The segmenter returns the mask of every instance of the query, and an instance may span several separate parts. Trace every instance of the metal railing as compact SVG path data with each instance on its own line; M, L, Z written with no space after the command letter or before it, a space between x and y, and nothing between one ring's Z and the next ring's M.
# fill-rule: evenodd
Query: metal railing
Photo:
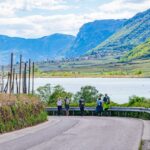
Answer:
M108 109L107 112L110 112L109 116L110 114L111 116L111 112L133 112L142 113L146 113L150 115L150 108L138 107L112 107ZM50 112L53 114L51 115L55 115L57 111L57 108L55 107L46 107L46 111L49 113ZM85 112L88 111L86 112L91 112L91 113L93 116L96 111L96 108L94 107L85 107ZM75 112L80 111L79 107L70 107L69 111L74 113L72 113L74 116ZM64 113L65 109L65 108L63 108L62 110Z

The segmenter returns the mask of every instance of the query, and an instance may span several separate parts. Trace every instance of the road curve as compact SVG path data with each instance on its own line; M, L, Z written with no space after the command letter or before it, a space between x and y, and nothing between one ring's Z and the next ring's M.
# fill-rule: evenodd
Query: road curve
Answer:
M100 117L49 117L49 121L33 127L31 127L13 132L0 135L0 150L138 150L139 145L143 132L143 121L134 119L122 118Z

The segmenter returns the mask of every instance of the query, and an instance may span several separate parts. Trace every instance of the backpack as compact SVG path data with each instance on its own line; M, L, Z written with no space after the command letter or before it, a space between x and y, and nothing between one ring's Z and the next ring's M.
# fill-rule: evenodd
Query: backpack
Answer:
M110 99L107 95L107 97L104 97L103 101L108 104L110 104Z

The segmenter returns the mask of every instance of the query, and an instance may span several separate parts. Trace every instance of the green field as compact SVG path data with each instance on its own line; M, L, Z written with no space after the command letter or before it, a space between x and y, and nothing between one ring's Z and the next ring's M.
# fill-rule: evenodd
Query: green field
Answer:
M131 62L120 62L116 59L109 57L109 60L108 58L96 60L84 60L68 61L46 62L41 63L37 64L36 69L36 76L39 77L150 77L150 60L135 60Z

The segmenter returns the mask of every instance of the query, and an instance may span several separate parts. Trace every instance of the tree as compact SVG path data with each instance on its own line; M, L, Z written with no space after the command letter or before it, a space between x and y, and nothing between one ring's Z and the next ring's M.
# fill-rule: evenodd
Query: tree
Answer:
M48 104L53 104L51 103L55 104L54 103L56 104L58 98L66 99L64 98L67 97L71 99L73 94L69 92L66 92L64 88L62 86L58 85L57 85L52 88L50 84L46 84L45 86L42 86L37 89L37 94L40 98L41 100Z
M37 94L40 98L41 100L47 103L48 103L49 99L50 95L51 97L52 91L51 93L52 89L50 84L46 84L45 86L40 86L37 90Z
M91 86L83 86L85 87L81 87L81 90L75 94L74 99L76 101L78 101L82 96L84 98L85 102L92 103L90 102L95 102L98 97L99 94L97 89L95 87Z
M71 99L73 94L69 92L66 92L64 88L62 86L58 85L56 85L53 89L53 91L50 97L49 98L49 104L52 103L56 102L54 103L56 103L57 99L60 98L65 99L65 97L67 97Z

